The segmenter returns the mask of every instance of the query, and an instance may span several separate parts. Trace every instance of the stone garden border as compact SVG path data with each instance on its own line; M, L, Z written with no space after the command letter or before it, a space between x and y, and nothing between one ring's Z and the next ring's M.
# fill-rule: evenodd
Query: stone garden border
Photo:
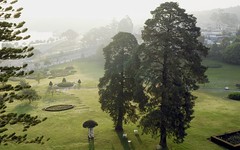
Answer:
M223 139L225 138L222 137L227 136L232 136L240 133L240 131L236 131L236 132L227 133L220 135L215 136L211 136L211 138L210 138L212 142L213 142L226 148L233 150L239 150L240 148L240 140L238 144L233 144Z

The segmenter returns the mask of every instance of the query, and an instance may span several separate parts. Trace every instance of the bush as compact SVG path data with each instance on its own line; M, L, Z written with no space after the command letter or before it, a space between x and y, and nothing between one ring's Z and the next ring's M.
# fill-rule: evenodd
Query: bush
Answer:
M240 100L240 92L236 92L234 93L230 93L228 96L229 99L238 100Z
M228 63L239 65L240 63L240 51L239 53L240 46L240 42L234 42L226 48L223 52L222 55L223 53L223 60Z
M63 83L58 83L57 86L60 87L72 87L74 84L71 82L61 82Z
M62 82L62 83L66 83L67 82L65 77L64 79L63 77Z

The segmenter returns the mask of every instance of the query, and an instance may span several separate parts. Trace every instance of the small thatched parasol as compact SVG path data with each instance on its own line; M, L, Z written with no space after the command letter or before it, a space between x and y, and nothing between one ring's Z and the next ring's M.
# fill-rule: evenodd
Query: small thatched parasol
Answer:
M95 128L93 127L98 126L98 123L93 120L88 120L84 122L83 125L84 128Z

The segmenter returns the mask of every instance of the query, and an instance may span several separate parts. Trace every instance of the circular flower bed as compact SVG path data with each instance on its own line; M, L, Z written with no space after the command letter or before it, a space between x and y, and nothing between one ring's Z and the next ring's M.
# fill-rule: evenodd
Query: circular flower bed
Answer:
M52 105L54 106L50 106L48 107L43 109L43 110L48 111L62 111L74 108L74 106L72 105Z

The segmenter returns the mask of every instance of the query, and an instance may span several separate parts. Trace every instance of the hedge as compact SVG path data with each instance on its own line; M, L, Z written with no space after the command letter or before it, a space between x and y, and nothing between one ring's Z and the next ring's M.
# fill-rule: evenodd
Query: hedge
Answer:
M238 100L240 100L240 92L236 92L234 93L230 93L228 96L229 99Z

